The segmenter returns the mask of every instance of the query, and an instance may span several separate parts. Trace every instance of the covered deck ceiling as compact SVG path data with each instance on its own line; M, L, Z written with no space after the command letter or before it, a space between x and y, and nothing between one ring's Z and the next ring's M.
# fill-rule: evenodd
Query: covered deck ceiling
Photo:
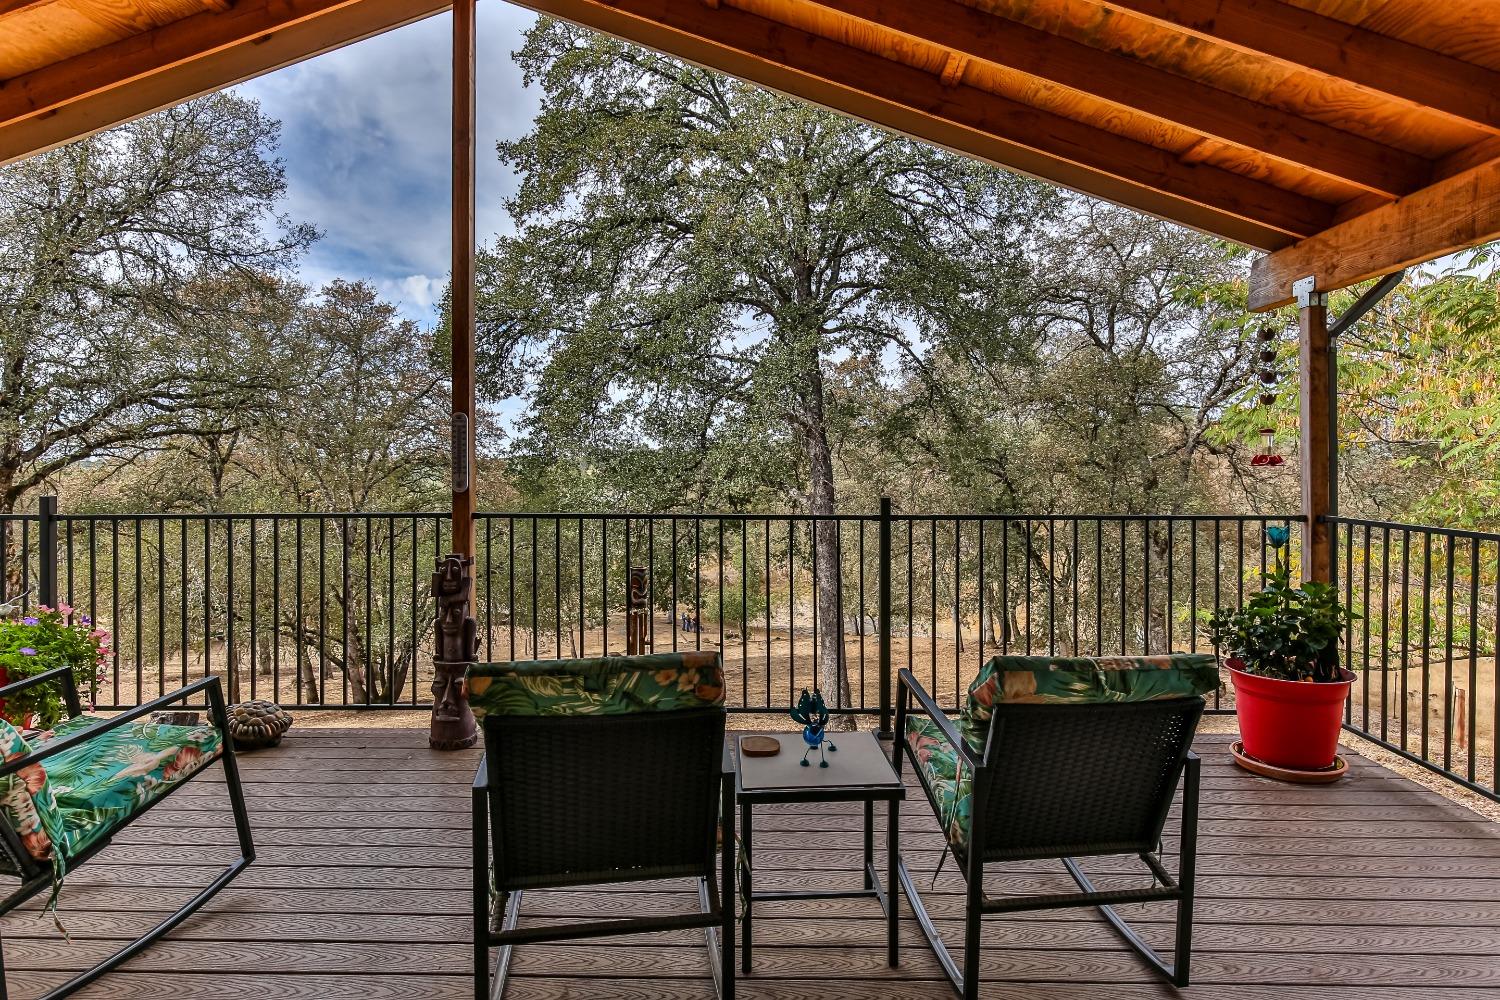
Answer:
M1261 310L1291 301L1291 281L1312 274L1324 292L1500 236L1500 5L1490 0L649 0L523 0L526 6L652 47L959 151L1268 252L1254 267L1251 305ZM0 162L5 162L446 9L444 0L0 0Z

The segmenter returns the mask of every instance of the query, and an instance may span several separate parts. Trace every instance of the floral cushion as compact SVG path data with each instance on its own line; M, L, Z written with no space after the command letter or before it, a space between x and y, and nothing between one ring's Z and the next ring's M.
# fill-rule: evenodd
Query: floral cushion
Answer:
M222 754L222 734L212 726L171 726L136 721L107 731L48 758L44 763L62 821L62 842L66 861L76 857L113 832L140 811ZM96 717L78 716L41 735L42 745L100 723Z
M63 824L48 776L41 764L33 764L0 779L0 813L19 837L23 847L35 860L43 861L54 858L53 844L63 842ZM0 756L7 762L29 753L34 749L10 723L0 718Z
M908 715L906 721L905 737L921 772L920 777L929 790L936 805L940 823L951 844L960 849L966 848L970 827L972 776L967 765L944 737L936 722L922 715Z
M1133 657L1105 657L999 656L987 661L970 687L960 721L960 732L976 754L983 751L994 703L1032 703L1077 704L1144 701L1204 695L1219 685L1217 659L1211 654L1174 654Z
M476 718L488 715L529 716L611 715L717 706L724 705L725 685L720 655L715 652L684 652L638 656L475 664L468 669L466 680L469 701Z
M1040 656L1005 656L993 658L984 665L970 687L957 730L975 755L983 754L995 703L1081 704L1142 701L1203 695L1219 685L1217 661L1211 654L1172 654L1146 657L1071 658ZM971 824L972 773L933 720L921 715L908 715L905 736L938 809L939 820L950 843L961 852L967 846Z

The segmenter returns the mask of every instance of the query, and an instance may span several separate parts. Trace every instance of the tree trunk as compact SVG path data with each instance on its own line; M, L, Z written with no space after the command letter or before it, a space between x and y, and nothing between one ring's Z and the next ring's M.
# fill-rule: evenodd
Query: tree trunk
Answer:
M814 541L816 565L815 584L815 603L818 625L818 664L817 682L830 708L852 706L852 696L845 667L841 604L841 556L837 521L831 518L836 512L832 457L821 413L821 378L817 382L816 417L810 421L804 437L810 472L809 513L830 519L814 521ZM853 729L853 716L844 715L835 718L838 728Z

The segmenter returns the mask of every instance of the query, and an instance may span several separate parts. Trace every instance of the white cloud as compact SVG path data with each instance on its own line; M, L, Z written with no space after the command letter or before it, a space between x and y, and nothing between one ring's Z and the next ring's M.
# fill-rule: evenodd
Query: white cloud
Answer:
M334 277L370 280L400 304L404 314L429 324L449 269L451 18L445 13L242 84L237 90L260 101L265 112L283 122L282 152L288 175L288 194L282 208L292 219L313 223L325 234L304 262L303 279L315 285ZM515 179L494 155L495 141L524 134L536 112L538 95L523 89L520 72L509 57L535 16L509 4L486 4L479 8L477 226L481 242L510 228L500 200L515 189Z
M375 283L382 296L395 304L407 315L434 311L441 298L447 279L446 274L436 275L414 274L395 280L380 280Z

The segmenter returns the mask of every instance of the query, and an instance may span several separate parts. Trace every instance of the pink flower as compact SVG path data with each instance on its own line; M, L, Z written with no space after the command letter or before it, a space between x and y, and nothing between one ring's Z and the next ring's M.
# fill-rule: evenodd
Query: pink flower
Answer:
M50 613L53 609L46 605L38 605L37 610L41 613Z
M69 616L73 613L74 608L65 602L61 602L58 607L59 613L65 616Z

